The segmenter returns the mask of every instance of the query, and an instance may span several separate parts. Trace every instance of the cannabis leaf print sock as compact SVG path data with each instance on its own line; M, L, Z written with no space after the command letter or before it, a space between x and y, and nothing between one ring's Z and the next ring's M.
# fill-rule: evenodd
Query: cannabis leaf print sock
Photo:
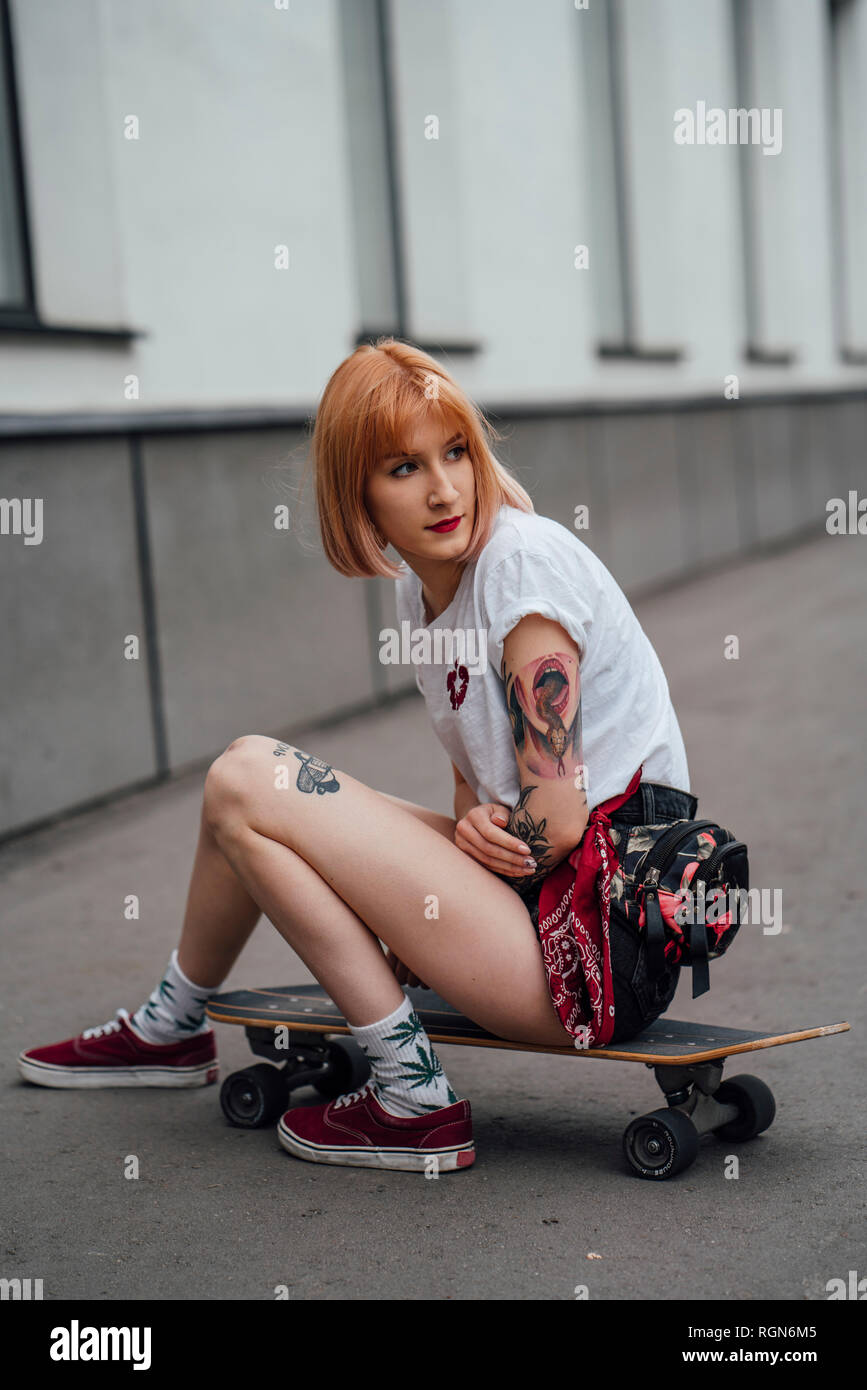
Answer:
M149 1042L155 1044L168 1044L203 1031L210 1025L204 1016L205 1005L212 990L195 985L183 973L177 964L178 952L174 950L164 976L147 1001L130 1019L132 1026Z
M395 1116L410 1117L440 1109L456 1103L458 1099L448 1082L439 1059L409 999L406 995L402 1004L392 1013L380 1021L361 1027L349 1025L350 1032L369 1059L377 1099L384 1109Z

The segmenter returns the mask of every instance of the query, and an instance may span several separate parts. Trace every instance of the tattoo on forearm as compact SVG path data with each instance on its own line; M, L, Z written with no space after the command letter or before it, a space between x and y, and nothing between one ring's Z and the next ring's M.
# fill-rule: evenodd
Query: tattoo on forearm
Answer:
M504 668L507 706L516 747L529 771L540 777L561 777L569 775L568 761L581 761L581 704L577 661L567 653L557 652L529 662L516 674Z
M282 742L277 742L273 751L275 758L292 751L302 765L298 772L296 783L297 789L305 793L316 793L320 795L337 792L340 788L340 784L335 775L331 766L316 757L302 752Z
M520 893L527 892L542 880L548 872L548 863L552 848L545 834L546 822L545 816L536 823L527 805L535 786L526 786L522 788L517 804L510 813L507 830L529 846L530 854L536 862L536 870L522 879L512 881Z

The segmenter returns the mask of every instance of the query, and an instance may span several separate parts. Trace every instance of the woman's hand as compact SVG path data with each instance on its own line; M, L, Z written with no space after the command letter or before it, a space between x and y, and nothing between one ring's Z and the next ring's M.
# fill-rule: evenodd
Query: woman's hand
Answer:
M508 807L495 803L484 803L471 808L465 816L457 822L455 833L456 846L498 875L521 880L531 877L537 868L527 844L506 830L511 814Z
M403 964L392 950L388 948L387 955L387 963L394 973L399 985L418 986L424 989L430 988Z

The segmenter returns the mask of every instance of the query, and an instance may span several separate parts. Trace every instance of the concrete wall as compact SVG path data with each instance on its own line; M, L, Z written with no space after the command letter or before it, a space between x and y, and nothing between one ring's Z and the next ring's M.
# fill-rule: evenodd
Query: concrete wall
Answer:
M146 659L128 663L123 657L124 636L143 632L144 615L137 563L134 503L126 443L118 439L25 442L5 449L0 457L0 498L43 498L43 536L40 544L25 545L23 535L0 536L0 828L5 830L43 817L154 775L155 765Z
M38 546L10 533L0 543L0 836L215 756L233 737L250 732L290 734L388 696L414 690L412 669L379 664L378 632L396 621L392 582L347 580L330 569L320 550L302 432L277 429L83 438L7 440L0 455L0 497L43 497L43 537ZM519 417L503 426L510 439L498 452L527 486L539 511L572 528L579 503L590 507L590 529L579 532L630 595L731 556L825 525L827 499L864 486L867 395L846 399ZM292 529L275 530L273 510L288 504ZM140 639L139 659L124 657L129 636Z

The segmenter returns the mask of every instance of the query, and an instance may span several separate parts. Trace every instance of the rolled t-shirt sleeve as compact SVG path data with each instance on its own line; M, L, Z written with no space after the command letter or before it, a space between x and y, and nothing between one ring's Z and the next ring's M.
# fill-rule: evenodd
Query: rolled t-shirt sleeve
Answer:
M497 674L501 674L504 642L507 635L523 617L536 613L560 624L576 643L582 663L586 652L588 627L592 624L592 608L582 593L577 579L563 574L546 556L526 551L516 551L492 567L482 582L482 599L487 622L487 661Z

